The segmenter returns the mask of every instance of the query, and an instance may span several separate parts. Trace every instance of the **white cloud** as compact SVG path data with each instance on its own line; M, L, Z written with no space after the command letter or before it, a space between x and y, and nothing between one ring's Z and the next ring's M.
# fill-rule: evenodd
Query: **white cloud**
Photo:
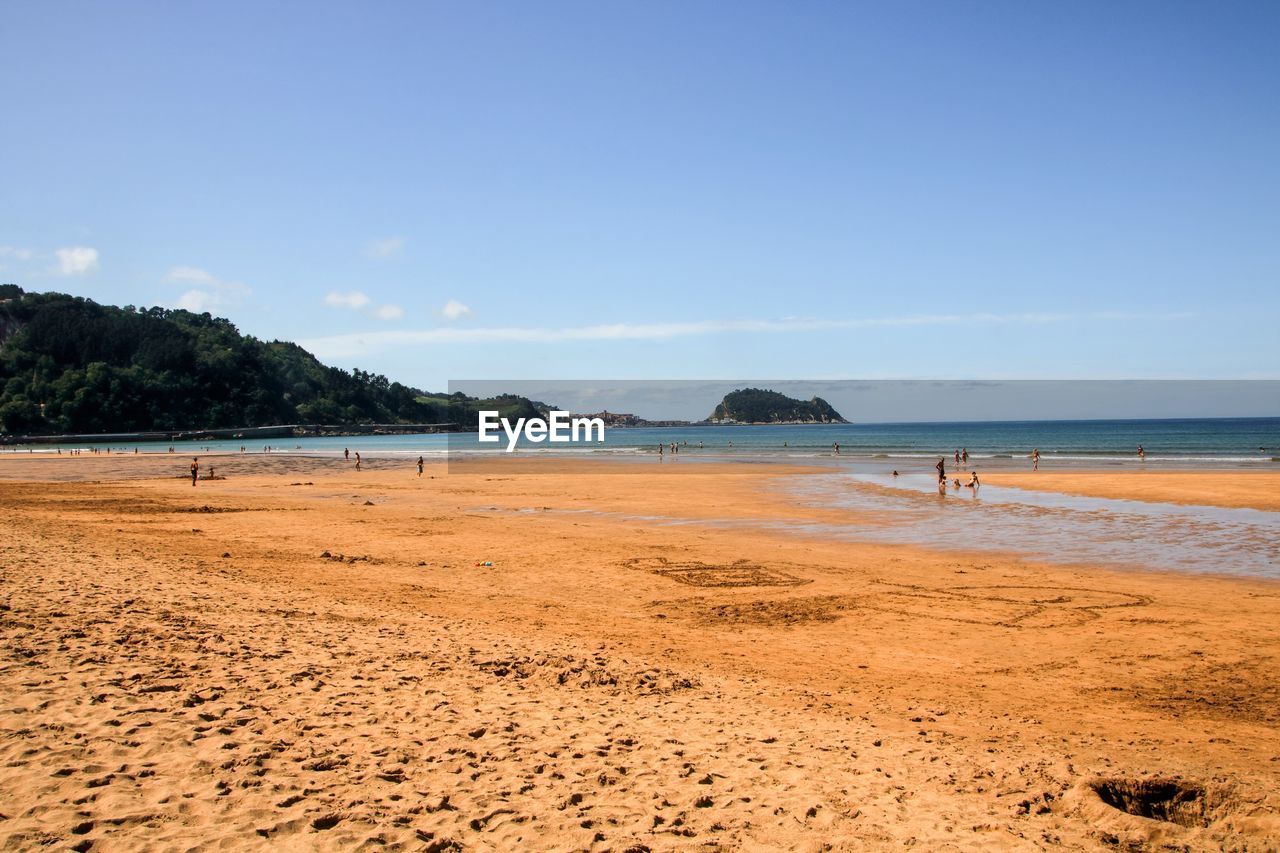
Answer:
M187 310L196 313L202 313L213 310L219 307L220 300L216 292L193 289L186 292L174 303L174 307Z
M466 305L454 299L450 299L440 311L447 320L454 321L471 313L471 309Z
M371 241L366 245L365 253L368 257L381 260L398 256L402 252L405 241L402 237L390 237Z
M252 293L251 289L240 283L224 281L205 269L188 266L174 266L164 276L164 282L198 286L187 290L173 303L172 307L199 313L220 311L238 306Z
M402 318L405 313L403 308L394 304L375 305L368 295L360 291L351 291L346 293L336 292L331 292L326 295L323 300L325 304L334 307L357 311L361 311L369 316L386 321L393 321Z
M1025 313L1021 314L915 315L896 317L822 320L803 318L789 318L769 320L721 320L644 324L621 323L574 327L546 327L440 328L421 330L392 330L329 336L302 340L297 342L321 357L351 357L395 347L443 344L512 342L521 343L550 343L611 340L657 340L731 333L781 333L881 327L993 325L1037 325L1067 322L1133 320L1151 321L1189 319L1192 315L1184 313L1146 315L1101 312L1088 314Z
M353 309L359 309L369 304L371 301L367 295L359 291L351 291L346 293L330 292L324 298L325 304L336 307L343 307Z
M34 252L29 249L19 247L7 246L0 246L0 258L11 258L15 260L24 262L31 260L34 256Z
M56 249L55 253L58 260L60 273L67 276L84 274L96 270L99 264L99 254L97 249L89 247L74 246Z

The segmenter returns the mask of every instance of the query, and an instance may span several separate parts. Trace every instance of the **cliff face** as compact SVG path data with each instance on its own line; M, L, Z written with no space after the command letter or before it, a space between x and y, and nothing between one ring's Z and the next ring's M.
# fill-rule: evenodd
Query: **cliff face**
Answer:
M798 400L770 390L749 388L734 391L726 395L709 417L714 421L729 421L752 424L808 423L848 423L830 404L821 398L815 397L808 401Z

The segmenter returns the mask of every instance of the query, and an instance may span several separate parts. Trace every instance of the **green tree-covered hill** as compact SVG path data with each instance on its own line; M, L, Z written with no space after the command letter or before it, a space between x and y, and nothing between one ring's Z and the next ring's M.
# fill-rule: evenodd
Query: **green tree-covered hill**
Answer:
M189 430L292 424L455 423L464 428L475 426L479 408L498 408L504 415L533 416L540 405L514 395L481 402L461 394L433 396L375 374L326 366L297 344L244 337L229 320L181 310L104 306L87 299L56 293L25 293L15 285L0 285L0 434L34 434Z
M733 391L726 395L710 416L712 420L730 420L742 423L845 423L844 418L822 398L816 397L809 401L798 400L770 390L748 388Z

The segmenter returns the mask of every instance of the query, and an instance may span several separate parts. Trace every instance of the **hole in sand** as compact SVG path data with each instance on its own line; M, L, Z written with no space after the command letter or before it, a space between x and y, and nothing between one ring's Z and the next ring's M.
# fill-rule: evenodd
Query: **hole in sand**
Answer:
M1168 822L1187 827L1205 827L1214 821L1217 804L1204 788L1194 783L1168 778L1146 779L1108 779L1095 782L1092 787L1104 803L1121 811L1141 817Z

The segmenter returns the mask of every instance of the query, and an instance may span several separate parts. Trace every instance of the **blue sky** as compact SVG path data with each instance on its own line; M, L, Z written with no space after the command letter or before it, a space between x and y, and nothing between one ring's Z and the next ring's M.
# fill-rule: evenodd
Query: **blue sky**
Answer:
M1280 365L1280 3L455 3L45 3L0 5L5 126L0 145L0 280L122 304L188 306L229 317L251 335L300 341L330 363L372 369L429 389L460 378L682 378L742 376L808 378L1278 378Z

